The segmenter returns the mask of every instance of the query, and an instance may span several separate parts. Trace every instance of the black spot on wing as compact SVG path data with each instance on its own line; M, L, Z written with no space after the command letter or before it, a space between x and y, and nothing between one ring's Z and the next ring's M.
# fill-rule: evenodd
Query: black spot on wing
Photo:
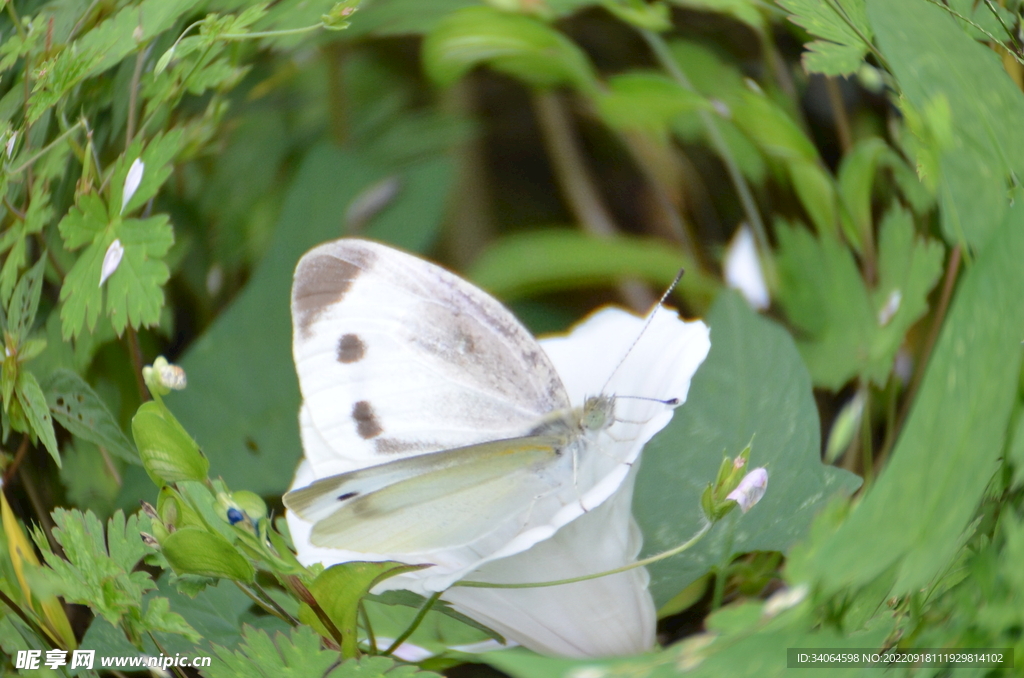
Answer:
M381 434L384 431L377 419L373 409L369 402L365 401L359 401L354 404L351 415L357 426L357 433L364 439L369 440Z
M358 495L359 492L351 491L342 494L337 497L337 501L344 501L352 498Z
M293 323L306 338L310 335L312 325L328 307L342 300L354 281L361 273L372 265L375 258L371 250L351 244L330 243L314 250L301 259L295 272L292 295Z
M365 344L356 334L344 334L339 341L337 349L337 360L342 363L347 364L353 363L360 360L364 357L366 350Z

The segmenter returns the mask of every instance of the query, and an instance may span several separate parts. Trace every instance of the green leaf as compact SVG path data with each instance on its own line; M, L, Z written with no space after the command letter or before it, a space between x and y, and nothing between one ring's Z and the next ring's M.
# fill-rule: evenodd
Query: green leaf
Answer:
M549 229L507 236L497 240L476 260L468 275L475 283L506 300L540 293L613 283L623 278L643 279L663 289L672 282L681 268L686 270L678 290L691 303L700 308L708 304L717 287L717 283L703 276L686 256L663 241L624 236L602 238L567 229Z
M883 222L878 250L879 280L874 290L867 290L851 253L833 236L825 234L817 239L804 229L780 224L777 230L779 240L778 269L780 284L778 299L788 318L804 335L798 342L816 385L838 389L856 374L883 386L892 368L894 357L907 331L927 310L927 296L940 275L943 252L940 245L915 236L913 222L908 212L895 207Z
M155 401L149 401L141 405L132 420L132 430L142 463L151 478L158 486L188 480L205 481L209 470L209 462L201 453L197 444L163 404Z
M410 638L410 642L440 652L453 645L470 644L490 638L502 644L506 643L505 638L495 631L457 611L441 599L435 601L423 622ZM374 632L379 635L396 637L406 629L427 599L410 591L394 589L377 595L369 594L362 601L371 617ZM401 609L405 614L388 614L384 620L382 610L395 610ZM439 615L448 618L447 620L436 619Z
M710 108L710 103L699 94L683 88L673 80L658 73L637 71L608 78L607 90L601 94L596 101L600 115L608 125L625 130L637 130L664 135L675 118L683 113Z
M837 234L837 210L835 185L830 175L815 161L795 159L788 163L790 175L796 193L819 233Z
M488 7L470 7L453 13L440 22L425 38L422 54L424 68L430 78L440 85L452 84L478 65L486 64L498 71L511 75L534 87L550 87L568 83L586 94L595 94L599 89L595 72L586 55L577 45L549 25L524 15L499 11Z
M433 0L427 4L420 0L379 0L360 8L357 16L351 27L344 34L346 38L353 39L369 34L380 36L404 35L429 33L444 18L458 10L480 4L474 0Z
M859 141L843 157L838 172L838 183L839 191L850 218L850 228L845 229L845 234L856 252L860 253L865 242L870 241L872 225L871 199L876 167L888 148L884 141L874 136Z
M699 496L715 478L725 450L735 455L753 439L750 465L768 468L769 478L766 495L750 512L738 518L733 532L728 518L691 550L648 567L651 574L651 591L659 608L711 568L724 564L733 554L759 550L785 551L808 531L812 518L830 495L854 491L860 481L850 473L821 464L819 422L809 377L788 333L773 322L758 316L734 292L723 292L705 319L711 327L711 351L693 379L686 402L677 409L670 424L645 447L634 496L633 512L644 534L643 557L658 553L687 541L704 523Z
M421 569L423 566L386 561L378 562L348 562L335 565L322 572L307 588L342 635L342 656L353 657L358 654L357 624L360 601L374 586L387 579L397 575ZM331 637L312 609L303 602L299 611L299 619L319 630L324 636Z
M222 578L251 583L255 575L255 571L250 561L241 555L237 549L221 535L197 527L183 527L171 533L160 542L163 555L177 574L191 574L217 578Z
M46 264L46 255L44 252L34 266L22 276L14 290L7 313L7 327L16 342L21 343L27 336L28 331L32 329L41 296L43 276Z
M42 386L50 412L59 424L74 435L106 448L112 454L130 463L140 464L139 456L105 404L86 382L76 373L67 369L56 369L45 379Z
M144 204L154 196L172 172L171 161L177 153L182 144L183 130L177 129L165 135L161 133L149 141L143 151L141 141L136 141L120 158L112 170L110 177L111 191L110 198L111 212L117 209L119 214L129 214ZM141 160L144 168L140 184L128 203L121 209L123 188L126 176L135 159Z
M908 117L908 124L917 116L926 127L909 125L926 154L936 158L938 174L930 179L938 182L943 235L950 244L963 243L972 248L982 247L1002 220L1010 202L1006 187L1011 176L1024 177L1024 127L1017 122L1024 118L1024 95L1009 77L993 51L969 37L943 8L916 0L867 0L867 13L878 39L878 44L898 82L905 105L917 112ZM926 165L919 151L917 162Z
M925 585L946 567L960 546L962 535L976 511L986 487L999 468L997 458L1003 447L1003 438L1016 397L1021 360L1020 327L1024 326L1024 272L1019 265L1024 258L1024 211L1018 206L995 232L993 238L961 282L924 378L916 401L886 469L840 529L821 544L816 557L809 558L798 578L821 581L827 589L863 585L894 565L898 567L897 593L909 592ZM896 516L900 529L878 529Z
M66 601L88 605L112 624L117 625L126 614L141 617L142 595L154 587L149 576L145 571L134 571L135 566L149 550L139 537L141 519L135 514L126 519L119 509L108 522L105 536L102 522L90 511L84 514L79 511L58 508L52 514L56 527L52 535L62 547L66 560L52 552L46 538L38 532L33 536L53 574L51 584Z
M120 335L129 323L133 328L158 325L164 302L163 286L171 276L166 263L162 259L173 243L173 232L167 216L162 214L143 220L128 219L122 222L115 232L124 248L124 254L117 269L106 282L107 292L107 310L115 331ZM95 272L99 280L99 268Z
M113 511L115 501L121 485L116 466L112 464L109 457L104 457L97 446L83 440L75 440L63 447L63 465L60 472L60 478L67 491L67 500L82 509L91 510L101 516L108 517Z
M19 369L17 375L17 379L14 389L17 398L34 435L38 436L58 467L62 466L54 430L52 418L46 402L45 396L34 375L26 369Z
M834 76L851 74L857 70L870 46L868 42L873 38L865 13L864 0L778 0L778 4L791 13L790 20L806 29L810 34L824 40L814 41L808 45L810 52L804 54L804 65L807 70Z
M291 630L288 636L278 632L273 639L265 632L246 626L243 632L244 641L237 650L232 651L218 645L213 646L217 659L203 672L211 678L306 678L314 676L325 676L338 657L336 652L321 649L319 637L310 627L301 626ZM329 674L333 677L337 675L337 669Z

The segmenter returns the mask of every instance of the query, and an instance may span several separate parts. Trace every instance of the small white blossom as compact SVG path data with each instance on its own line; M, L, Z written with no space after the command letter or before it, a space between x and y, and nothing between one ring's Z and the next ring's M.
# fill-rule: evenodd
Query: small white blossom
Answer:
M124 209L139 187L144 173L144 162L137 158L130 167L125 179L122 195L121 213L123 213Z
M744 224L737 231L727 249L723 264L725 281L728 286L739 291L750 306L756 310L765 310L770 304L770 298L757 252L752 231Z
M115 239L108 247L103 260L101 268L101 276L99 282L100 288L104 283L117 269L122 259L124 253L124 249L119 239Z
M186 373L180 366L170 363L162 356L158 356L151 367L147 366L143 368L143 375L148 384L154 381L153 386L166 390L165 393L171 390L183 390L187 385Z
M879 310L877 319L879 327L885 327L892 319L898 311L900 307L902 299L902 295L901 290L895 289L889 294L883 307Z
M771 596L766 602L763 609L763 615L766 617L773 617L780 613L797 605L805 599L809 591L807 584L801 584L796 586L778 591Z
M16 131L11 133L11 135L6 144L6 153L8 160L12 156L18 133Z
M737 502L742 512L746 514L765 494L768 478L767 470L763 467L754 469L747 474L733 491L728 494L726 498Z

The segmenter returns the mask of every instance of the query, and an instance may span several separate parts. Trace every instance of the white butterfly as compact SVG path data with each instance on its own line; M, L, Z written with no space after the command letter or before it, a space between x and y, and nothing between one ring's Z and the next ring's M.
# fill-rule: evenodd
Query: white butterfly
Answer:
M444 269L383 245L358 239L341 239L308 251L296 268L292 296L294 357L304 400L300 420L306 457L320 479L284 495L285 506L313 526L310 539L315 546L371 554L422 554L469 546L481 557L516 552L552 534L557 527L603 502L622 481L639 450L626 459L609 454L615 441L631 435L657 411L666 412L665 404L630 400L627 408L613 395L599 392L575 409L548 356L527 330L494 298ZM508 541L532 528L529 543L508 547ZM707 352L706 346L685 380Z

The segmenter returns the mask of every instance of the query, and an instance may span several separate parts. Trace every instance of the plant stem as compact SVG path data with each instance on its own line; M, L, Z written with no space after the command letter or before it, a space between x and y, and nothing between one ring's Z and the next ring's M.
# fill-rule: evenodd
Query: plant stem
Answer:
M705 110L699 110L698 115L714 149L724 164L757 241L758 249L762 254L765 273L771 287L776 277L772 261L767 255L771 251L765 227L752 192L741 171L712 114ZM686 90L696 93L696 90L672 54L666 42L658 33L641 28L640 33L651 49L656 59L675 81Z
M127 114L125 148L129 147L135 134L136 121L137 115L137 99L142 67L149 49L141 49L137 54L133 72L129 87L129 98Z
M680 545L659 554L613 569L597 573L566 579L543 582L516 584L480 582L474 581L463 581L457 582L452 586L479 588L519 589L528 588L538 588L569 584L608 576L624 572L648 565L681 553L690 548L704 537L715 523L707 520L697 533L687 541Z
M11 464L7 468L3 476L3 485L8 484L20 465L27 451L29 442L29 437L26 433L22 438Z
M68 136L82 126L82 120L73 125L67 130L34 154L17 168L6 171L10 175L18 174L28 168L40 157L50 150L57 144L64 140Z
M833 118L841 149L844 155L848 152L852 145L852 137L851 130L842 95L836 78L832 77L826 77L825 82L828 98L833 114Z
M131 360L136 379L137 387L142 402L147 402L152 399L143 376L143 360L141 348L137 334L131 324L127 325L126 339L128 346Z
M555 92L536 92L533 97L533 103L547 149L557 178L572 212L586 232L599 237L613 237L620 231L598 192L586 167L583 155L576 141L569 117ZM653 304L654 298L642 284L634 280L625 280L617 288L627 304L635 310L644 311Z
M374 655L378 654L378 649L376 639L366 607L362 598L358 604L359 612L363 619L364 627L366 631L370 649L370 653Z
M436 601L439 599L443 592L436 592L424 603L410 624L400 636L394 640L392 644L381 654L386 655L390 655L400 647L402 643L410 637L416 630Z

